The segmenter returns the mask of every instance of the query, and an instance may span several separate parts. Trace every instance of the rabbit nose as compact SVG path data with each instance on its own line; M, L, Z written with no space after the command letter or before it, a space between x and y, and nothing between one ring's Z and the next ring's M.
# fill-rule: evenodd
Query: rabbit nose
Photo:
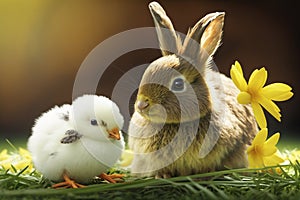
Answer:
M143 110L147 108L149 105L148 101L146 100L147 101L139 100L137 103L137 107L139 110Z

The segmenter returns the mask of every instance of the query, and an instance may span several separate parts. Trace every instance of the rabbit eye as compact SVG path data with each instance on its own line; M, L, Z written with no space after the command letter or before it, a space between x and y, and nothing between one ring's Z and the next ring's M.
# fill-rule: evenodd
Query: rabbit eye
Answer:
M175 92L180 92L184 90L185 86L184 80L181 78L176 78L175 80L174 78L171 88L171 90Z
M91 125L95 126L99 125L98 124L97 120L93 119L90 121Z

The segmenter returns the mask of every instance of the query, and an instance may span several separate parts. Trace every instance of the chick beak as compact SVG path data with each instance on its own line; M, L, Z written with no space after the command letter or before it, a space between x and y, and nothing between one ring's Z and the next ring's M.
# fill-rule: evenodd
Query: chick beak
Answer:
M110 129L112 130L107 130L108 134L109 134L109 138L115 139L116 140L120 140L121 137L120 136L119 128L115 127L117 128Z

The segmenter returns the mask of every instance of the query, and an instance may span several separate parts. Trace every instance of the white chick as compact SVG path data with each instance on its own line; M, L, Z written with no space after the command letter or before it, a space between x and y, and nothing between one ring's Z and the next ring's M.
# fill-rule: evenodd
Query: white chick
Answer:
M54 181L66 181L55 185L52 187L83 187L75 182L86 184L90 182L97 175L111 182L115 182L112 178L119 176L110 177L104 173L118 161L124 148L124 141L120 131L123 125L124 121L117 105L106 97L93 95L84 95L75 99L71 105L64 105L60 107L56 106L43 114L37 119L32 129L32 134L28 141L28 148L32 155L33 162L36 169L42 173L46 177Z

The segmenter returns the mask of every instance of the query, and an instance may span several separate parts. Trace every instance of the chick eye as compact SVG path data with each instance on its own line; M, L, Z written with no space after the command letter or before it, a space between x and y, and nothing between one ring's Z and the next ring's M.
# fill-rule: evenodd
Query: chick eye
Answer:
M171 90L175 92L180 92L184 90L185 86L184 80L181 78L178 78L174 79L171 86Z
M99 125L98 124L97 120L93 119L90 121L91 125L95 126Z

